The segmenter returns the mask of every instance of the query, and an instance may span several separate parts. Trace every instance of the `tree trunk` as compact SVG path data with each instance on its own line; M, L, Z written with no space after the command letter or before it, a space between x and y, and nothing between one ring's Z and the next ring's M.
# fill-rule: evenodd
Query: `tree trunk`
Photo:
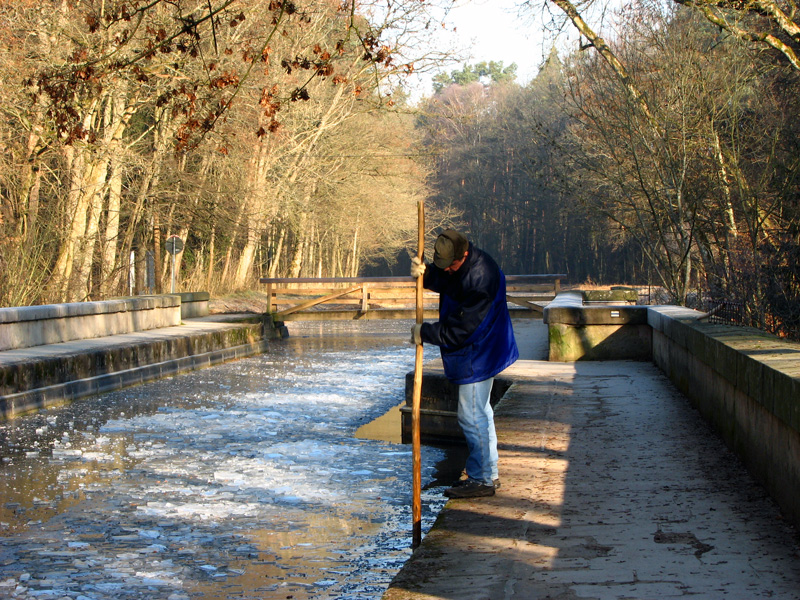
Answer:
M296 234L296 241L291 263L289 277L299 278L302 267L302 263L303 253L307 236L305 231L308 218L308 214L303 210L299 215L299 222Z
M102 210L105 185L108 176L107 171L107 163L97 165L96 169L102 169L103 173L97 176L94 191L89 195L88 210L88 218L85 231L80 244L80 252L76 255L77 267L73 272L74 282L73 287L77 299L82 301L90 298L92 285L91 276L91 269L97 247L100 218Z
M358 245L359 227L357 222L354 232L353 237L352 253L350 263L350 277L357 277L359 268L358 249Z
M113 295L113 278L115 270L121 268L117 263L117 248L119 232L122 189L122 170L120 161L112 158L110 169L108 198L104 233L101 252L101 263L100 267L101 279L100 286L102 298L107 298Z
M212 225L210 235L207 267L206 280L206 289L210 294L214 292L213 279L215 259L215 247L216 227Z
M269 277L274 279L277 275L279 266L282 256L286 233L286 229L283 227L279 227L280 231L276 248L273 254L273 256L269 271Z
M25 247L30 250L31 246L35 243L38 220L41 177L40 167L35 154L41 137L35 132L36 124L33 129L28 137L27 154L23 169L22 181L25 182L25 197L23 201L26 222L20 232Z
M81 196L82 177L78 175L83 172L84 164L84 154L73 146L66 146L64 150L68 174L67 179L70 185L67 197L64 228L65 236L60 244L49 284L49 296L52 302L61 302L65 299L73 265L74 248L79 234L75 232L83 229L80 222L76 223L82 214L85 220L85 207L81 207L81 202L85 195Z
M246 243L240 255L233 283L235 289L245 289L252 269L260 236L260 231L252 226L248 226Z

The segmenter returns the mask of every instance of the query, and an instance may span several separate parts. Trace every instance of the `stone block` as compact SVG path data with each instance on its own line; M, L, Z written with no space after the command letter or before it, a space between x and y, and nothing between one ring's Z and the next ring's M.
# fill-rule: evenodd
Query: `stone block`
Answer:
M788 426L797 431L800 431L798 427L800 423L800 396L793 395L795 391L795 379L784 372L774 369L770 367L766 367L767 376L766 379L771 382L771 396L773 405L772 410L775 416Z
M800 435L800 377L796 376L791 378L789 397L794 404L794 408L793 410L794 418L792 425L793 429ZM800 462L797 467L800 471Z
M652 335L651 329L646 325L574 325L558 323L548 326L549 338L549 360L557 362L570 362L580 360L619 360L623 359L646 360L651 357Z
M458 387L445 378L443 369L436 366L430 367L426 366L423 372L420 402L420 437L425 442L463 442L463 434L457 420L458 402ZM412 416L414 371L406 373L405 386L405 405L400 409L402 437L403 443L410 443L412 434ZM496 406L511 385L511 380L499 376L495 378L490 400L492 406Z
M179 294L181 310L181 319L195 318L209 315L209 306L210 294L207 292L184 292Z
M585 302L595 302L612 303L610 302L634 303L638 302L638 293L635 289L618 287L610 290L586 290L582 292L583 298Z
M687 326L686 347L691 354L701 360L704 360L707 336L706 332L693 323L691 326Z
M651 308L647 312L647 323L653 330L658 332L663 333L663 323L664 317L660 311Z
M686 343L685 334L683 330L685 326L680 320L672 318L667 318L664 322L664 333L673 343L685 348Z
M737 367L737 358L740 353L725 342L719 342L716 348L716 361L714 367L716 371L724 380L729 382L734 386L737 379L736 373Z
M738 389L761 404L761 393L763 382L763 375L764 365L744 352L740 351L737 355L736 359L737 365L737 376L735 384Z

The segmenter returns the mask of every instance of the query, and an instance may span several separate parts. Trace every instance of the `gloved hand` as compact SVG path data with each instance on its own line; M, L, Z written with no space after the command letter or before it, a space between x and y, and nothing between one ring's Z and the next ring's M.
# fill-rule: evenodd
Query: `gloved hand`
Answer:
M416 256L412 258L411 265L410 273L413 278L417 278L424 275L426 268L425 262L421 261L419 257Z
M411 330L411 343L417 345L422 345L421 332L422 324L414 324Z

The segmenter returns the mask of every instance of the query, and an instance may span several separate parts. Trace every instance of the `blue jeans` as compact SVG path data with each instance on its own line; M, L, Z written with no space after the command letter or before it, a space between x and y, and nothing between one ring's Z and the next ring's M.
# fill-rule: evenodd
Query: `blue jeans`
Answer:
M490 400L494 377L484 381L468 384L459 385L458 421L466 439L469 453L466 463L466 472L469 477L487 485L492 485L494 479L498 478L498 461L497 442L493 411Z

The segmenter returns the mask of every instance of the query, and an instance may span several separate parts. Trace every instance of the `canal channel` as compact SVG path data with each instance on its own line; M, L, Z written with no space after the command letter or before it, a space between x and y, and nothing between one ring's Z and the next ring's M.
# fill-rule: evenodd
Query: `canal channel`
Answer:
M72 600L140 599L378 599L411 552L411 448L400 443L399 405L404 399L404 375L413 368L414 349L407 341L410 323L401 320L327 323L290 323L290 338L276 342L262 355L94 397L5 423L0 428L0 598ZM422 466L423 532L429 529L443 504L442 486L449 484L461 465L461 449L424 446Z

